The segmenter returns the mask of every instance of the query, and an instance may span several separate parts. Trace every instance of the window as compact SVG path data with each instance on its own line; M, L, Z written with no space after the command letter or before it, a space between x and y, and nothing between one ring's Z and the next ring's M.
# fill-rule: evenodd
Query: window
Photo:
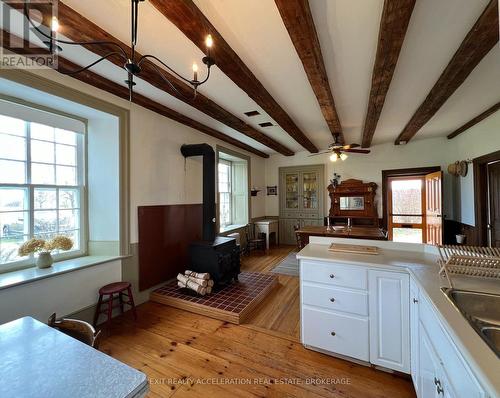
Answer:
M84 175L83 170L83 134L56 128L45 125L0 115L0 272L15 267L30 266L33 262L33 258L19 258L17 249L25 241L33 237L47 239L59 234L69 236L74 242L74 247L70 252L66 252L63 256L74 256L84 251L83 237L84 233L83 226ZM55 258L61 258L63 254L55 252Z
M242 157L238 157L234 154L219 151L218 154L219 159L218 164L218 198L219 220L219 226L221 231L225 231L237 226L246 225L248 221L249 196L248 189L248 183L249 179L248 172L248 160Z

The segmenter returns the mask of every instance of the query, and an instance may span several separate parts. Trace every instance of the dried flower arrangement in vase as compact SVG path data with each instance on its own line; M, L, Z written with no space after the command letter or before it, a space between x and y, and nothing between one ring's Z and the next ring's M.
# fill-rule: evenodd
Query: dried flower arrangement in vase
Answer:
M73 242L70 238L60 235L48 240L33 238L22 244L18 251L19 255L23 257L35 253L39 253L36 263L38 268L48 268L52 266L53 260L51 253L52 251L57 249L67 251L73 247Z

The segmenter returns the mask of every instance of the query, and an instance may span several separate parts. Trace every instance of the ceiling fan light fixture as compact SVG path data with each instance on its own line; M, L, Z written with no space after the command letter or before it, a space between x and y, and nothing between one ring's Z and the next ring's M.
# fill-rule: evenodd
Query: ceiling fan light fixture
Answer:
M341 153L340 155L340 159L343 161L347 159L348 157L348 155L344 153Z
M336 153L332 153L330 156L330 159L332 162L336 162L339 157L340 156Z

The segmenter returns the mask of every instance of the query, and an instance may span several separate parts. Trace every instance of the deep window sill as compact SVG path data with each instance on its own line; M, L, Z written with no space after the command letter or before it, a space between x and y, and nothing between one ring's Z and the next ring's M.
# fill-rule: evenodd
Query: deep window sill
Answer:
M44 269L40 269L36 267L32 267L0 274L0 290L28 283L47 278L63 274L106 263L123 258L123 256L85 256L61 261L54 263L52 267Z
M229 226L221 227L219 233L223 233L226 234L246 227L246 225L227 225Z

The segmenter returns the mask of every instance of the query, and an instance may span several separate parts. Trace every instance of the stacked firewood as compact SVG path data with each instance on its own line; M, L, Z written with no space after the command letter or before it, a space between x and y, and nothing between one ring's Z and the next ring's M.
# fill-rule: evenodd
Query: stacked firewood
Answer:
M182 288L186 288L190 289L203 296L211 293L214 285L214 281L210 277L210 273L198 273L188 270L186 270L184 274L179 273L177 276L178 286Z

